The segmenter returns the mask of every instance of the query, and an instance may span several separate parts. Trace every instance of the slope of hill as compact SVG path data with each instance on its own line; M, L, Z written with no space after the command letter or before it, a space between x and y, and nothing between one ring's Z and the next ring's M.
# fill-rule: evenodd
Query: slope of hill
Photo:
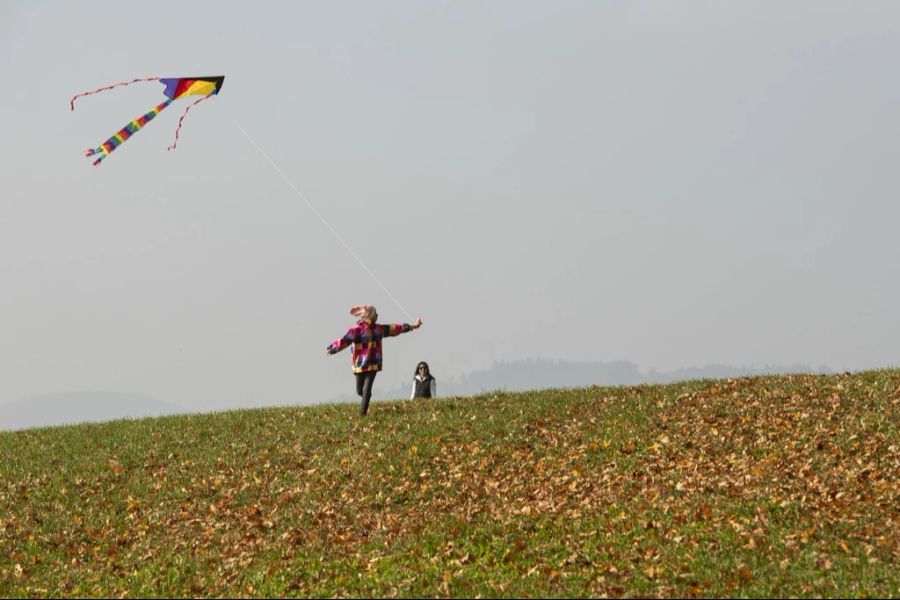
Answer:
M777 376L612 388L595 387L495 394L448 400L375 403L364 420L348 405L265 409L0 433L0 596L593 596L897 596L900 589L900 370L828 376Z
M642 373L636 363L629 361L569 361L538 358L520 360L495 362L490 368L472 372L459 377L446 378L437 372L439 394L443 397L476 395L496 390L513 391L522 391L560 387L571 387L655 384L702 379L719 379L761 375L792 374L804 373L813 374L831 374L830 370L824 366L816 368L802 364L786 366L773 365L757 366L734 366L711 364L700 367L691 367L668 371L651 370ZM408 398L411 392L412 372L408 384L388 390L376 390L376 398ZM343 394L333 401L358 401L355 396Z

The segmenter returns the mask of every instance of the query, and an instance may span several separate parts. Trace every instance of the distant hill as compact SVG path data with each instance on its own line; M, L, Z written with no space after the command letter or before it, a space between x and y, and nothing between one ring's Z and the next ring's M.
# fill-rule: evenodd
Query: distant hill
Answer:
M518 391L569 387L656 384L703 379L729 378L756 375L772 375L797 373L820 374L833 373L827 366L813 367L803 364L784 366L773 365L740 367L712 364L701 367L689 367L663 373L652 369L643 374L637 365L631 361L580 362L534 358L523 360L495 363L489 369L476 371L458 378L443 378L439 372L433 373L438 383L438 393L440 397L467 396L495 390ZM378 398L408 398L411 390L412 375L409 384L383 392L375 391ZM355 401L355 397L345 395L335 398L335 401Z
M185 411L182 407L141 394L104 391L77 391L73 392L39 395L0 405L0 430L7 430L113 420L117 419L149 417L180 413Z

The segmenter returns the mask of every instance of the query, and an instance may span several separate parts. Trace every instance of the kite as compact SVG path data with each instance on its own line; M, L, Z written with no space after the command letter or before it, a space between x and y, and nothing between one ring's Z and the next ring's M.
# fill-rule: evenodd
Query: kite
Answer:
M102 160L176 100L188 96L203 96L186 107L178 122L173 143L167 148L171 150L176 147L182 123L187 113L193 106L220 92L225 76L212 76L209 77L159 78L155 77L139 78L131 81L118 83L74 96L69 103L72 111L77 98L112 89L118 87L146 81L158 81L165 86L164 93L166 100L158 104L145 114L133 120L96 148L89 148L84 151L85 156L101 155L93 162L93 166L98 166Z

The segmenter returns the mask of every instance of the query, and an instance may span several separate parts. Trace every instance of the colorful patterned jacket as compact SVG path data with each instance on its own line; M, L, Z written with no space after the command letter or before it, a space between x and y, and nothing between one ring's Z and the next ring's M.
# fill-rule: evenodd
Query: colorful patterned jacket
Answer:
M406 323L388 325L359 321L354 327L350 328L343 337L331 343L327 348L329 354L334 354L353 344L352 353L353 373L361 373L382 370L382 338L400 335L412 330L411 325Z

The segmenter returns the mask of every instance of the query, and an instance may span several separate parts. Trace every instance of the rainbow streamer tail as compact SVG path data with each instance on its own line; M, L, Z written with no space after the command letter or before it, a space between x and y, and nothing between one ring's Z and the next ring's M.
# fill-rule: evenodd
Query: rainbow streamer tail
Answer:
M92 164L96 166L113 151L148 123L173 102L173 99L169 98L157 105L147 113L133 120L96 148L89 148L85 150L85 156L101 155Z

